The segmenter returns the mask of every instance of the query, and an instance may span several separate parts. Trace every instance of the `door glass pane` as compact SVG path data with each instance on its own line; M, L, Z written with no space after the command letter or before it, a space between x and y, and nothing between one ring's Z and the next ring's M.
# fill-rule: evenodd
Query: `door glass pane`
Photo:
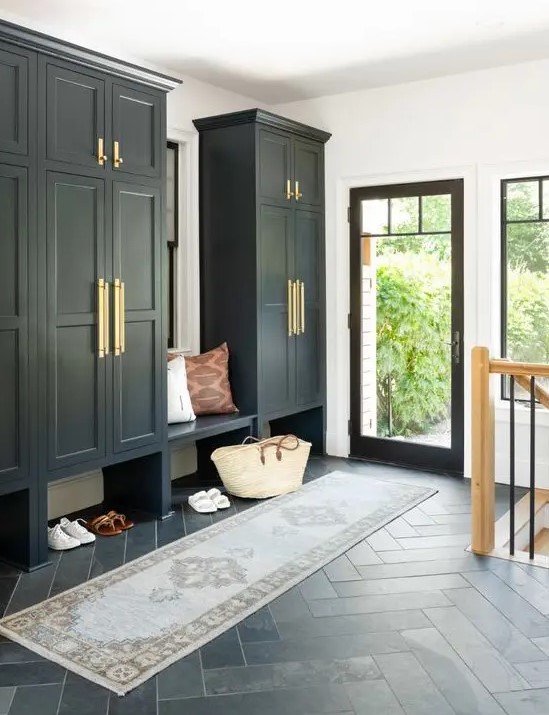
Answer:
M388 199L375 199L362 201L362 205L361 218L362 232L376 235L383 234L387 234L388 230Z
M416 233L419 229L419 197L412 197L394 198L390 199L390 225L389 229L391 234L408 233Z
M539 181L524 181L522 182L509 182L507 185L506 208L506 219L509 221L535 219L539 218Z
M451 196L447 194L443 195L439 195L425 196L421 197L422 207L422 223L421 230L424 232L446 232L451 230Z
M403 440L444 447L451 447L451 383L452 361L451 330L451 233L441 233L433 235L362 237L362 358L361 363L362 411L362 435Z

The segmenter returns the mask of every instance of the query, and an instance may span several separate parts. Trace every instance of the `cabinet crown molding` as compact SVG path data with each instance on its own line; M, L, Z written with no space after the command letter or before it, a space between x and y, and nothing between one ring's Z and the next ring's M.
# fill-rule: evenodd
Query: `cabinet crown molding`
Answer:
M194 125L198 131L201 131L250 123L257 123L261 124L295 134L302 137L325 143L330 139L331 133L307 125L270 112L259 108L254 108L246 110L207 117L193 120Z
M71 61L86 67L122 78L135 81L167 92L176 88L182 81L176 78L124 61L36 31L0 19L0 40L21 47L62 59Z

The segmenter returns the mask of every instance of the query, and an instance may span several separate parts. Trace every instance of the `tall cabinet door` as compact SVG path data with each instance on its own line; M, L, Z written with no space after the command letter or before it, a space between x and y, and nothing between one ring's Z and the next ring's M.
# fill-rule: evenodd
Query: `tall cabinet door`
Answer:
M280 412L292 407L295 402L295 339L290 334L292 330L292 317L290 310L289 281L293 278L292 271L294 263L293 246L293 210L289 209L263 205L260 209L259 225L260 277L260 388L261 413L268 414Z
M105 455L106 445L105 410L105 357L99 357L100 335L98 278L104 277L105 255L105 227L104 184L102 180L68 174L48 172L46 188L47 235L46 239L47 267L47 385L48 467L52 469L96 459Z
M288 192L288 188L293 192L291 169L291 139L285 135L259 128L259 157L258 188L259 196L270 204L289 205L292 197Z
M23 51L19 52L6 51L5 45L0 45L0 94L2 105L0 113L0 152L12 153L22 155L26 155L28 151L28 108L29 58Z
M28 224L27 220L28 200L27 169L5 165L0 165L0 223L1 229L0 252L0 392L1 398L0 421L0 483L27 478L29 449L28 418L28 325L27 314Z
M323 217L321 213L298 210L295 213L295 275L301 284L298 304L300 333L296 338L296 386L297 404L302 406L321 400L323 395L323 376L324 364L321 357L324 353L323 348L323 326L321 322L323 318L321 272L323 268Z
M112 105L113 110L112 125L112 136L113 142L117 142L120 161L117 167L115 149L113 144L113 165L116 170L126 173L144 176L159 177L161 173L162 161L162 153L165 149L161 142L162 108L160 96L120 85L113 84Z
M161 395L165 361L162 349L161 303L162 299L161 271L162 211L161 194L159 188L127 183L113 182L113 281L120 280L123 284L120 289L113 288L114 351L113 355L114 373L113 401L114 415L114 451L119 452L158 442L162 433Z
M105 136L105 82L92 74L78 71L50 60L42 59L41 76L41 84L46 83L46 154L48 159L88 167L98 167L98 139L108 140Z

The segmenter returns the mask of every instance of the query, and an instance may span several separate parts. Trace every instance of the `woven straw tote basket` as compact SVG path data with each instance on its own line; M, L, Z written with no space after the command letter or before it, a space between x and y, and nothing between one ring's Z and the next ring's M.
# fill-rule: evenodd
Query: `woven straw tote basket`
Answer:
M261 440L249 437L240 445L222 447L215 450L211 456L227 491L234 496L253 498L266 498L296 491L302 484L304 472L312 443L303 441L293 435L284 435Z

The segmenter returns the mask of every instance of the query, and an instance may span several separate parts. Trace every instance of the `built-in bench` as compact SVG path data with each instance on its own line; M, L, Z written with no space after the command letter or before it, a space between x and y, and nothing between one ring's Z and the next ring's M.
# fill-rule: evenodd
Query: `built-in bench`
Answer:
M218 447L241 443L248 436L257 435L257 415L229 414L231 415L212 415L197 417L194 422L172 424L168 425L168 442L172 451L188 444L196 443L197 455L197 471L195 475L190 477L185 477L185 483L189 485L205 486L219 483L219 478L210 458L213 451Z

